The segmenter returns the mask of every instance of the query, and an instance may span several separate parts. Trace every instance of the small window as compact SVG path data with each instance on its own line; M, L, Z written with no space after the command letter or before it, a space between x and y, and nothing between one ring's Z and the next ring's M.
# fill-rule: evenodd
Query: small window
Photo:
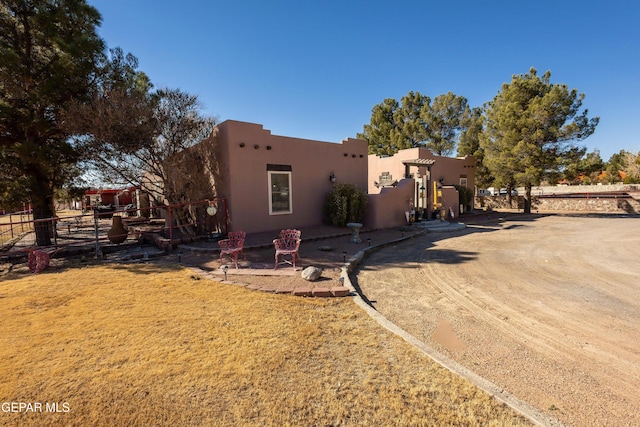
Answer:
M292 213L291 180L291 172L273 171L268 171L269 197L269 215L290 214Z
M460 186L467 187L467 178L465 177L461 177L460 180Z

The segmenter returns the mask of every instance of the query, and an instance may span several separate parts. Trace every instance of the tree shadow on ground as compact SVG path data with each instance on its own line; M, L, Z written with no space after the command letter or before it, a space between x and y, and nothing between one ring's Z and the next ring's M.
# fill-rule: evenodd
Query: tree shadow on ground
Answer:
M399 248L383 249L379 252L368 257L362 262L355 272L356 275L361 271L380 271L392 268L416 269L427 263L456 264L461 264L465 262L471 261L477 258L478 253L471 251L456 251L445 249L438 249L434 247L425 248L414 250L413 246L410 248Z
M506 222L532 222L544 217L555 215L554 213L534 213L526 214L522 212L489 212L485 213L479 213L460 217L459 220L467 225L494 225Z
M505 230L507 230L519 228L526 227L525 225L519 224L512 224L508 225L506 225L506 226L502 228Z
M450 264L459 264L470 261L476 258L478 253L471 251L453 251L436 248L436 243L443 240L478 233L485 233L497 231L504 229L501 225L496 226L471 226L455 232L439 233L430 233L379 248L366 254L353 274L357 275L359 271L377 271L392 268L414 269L427 262L436 262Z
M143 262L119 262L95 260L82 260L74 258L54 258L45 270L41 271L38 275L57 274L72 270L76 270L89 267L105 267L115 272L125 270L136 274L145 275L162 273L175 271L184 269L184 266L176 263L168 263L160 262L156 259ZM0 277L4 280L16 280L28 276L34 275L26 263L14 264L0 264Z
M432 263L434 262L442 264L459 264L477 259L478 252L466 251L457 251L446 249L437 249L433 248L428 250L424 253L424 257L420 261L420 263Z

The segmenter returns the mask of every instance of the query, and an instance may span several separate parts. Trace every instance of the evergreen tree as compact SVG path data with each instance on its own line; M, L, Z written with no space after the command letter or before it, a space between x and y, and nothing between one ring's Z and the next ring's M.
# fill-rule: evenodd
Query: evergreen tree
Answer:
M624 172L626 168L627 155L629 152L623 149L618 152L619 153L614 153L606 163L605 165L606 175L605 179L606 183L615 183L623 181L620 172Z
M467 99L461 96L454 95L451 91L446 94L437 96L431 104L427 103L423 106L422 117L426 125L427 140L425 146L430 149L433 153L442 156L450 156L454 152L461 129L465 117L470 115Z
M393 118L394 125L391 131L391 146L395 149L394 153L401 149L410 148L421 146L428 137L427 125L423 118L422 110L430 103L430 98L422 95L418 92L410 92L401 99L400 108L396 109Z
M409 92L409 94L402 98L400 103L394 99L388 98L373 107L371 119L369 124L364 125L362 133L358 134L358 138L368 140L369 154L384 155L392 155L403 149L421 146L426 137L426 126L421 117L421 112L425 103L429 103L430 99L417 92Z
M480 137L483 131L484 114L483 109L475 106L470 113L464 116L461 125L462 132L459 139L457 155L461 157L469 155L474 156L476 168L475 175L475 183L476 187L481 188L489 187L493 183L494 179L489 170L484 164L484 150L480 144Z
M363 130L357 137L369 141L369 154L386 155L392 155L400 150L408 148L424 147L429 149L437 155L449 155L453 153L461 130L464 116L469 114L466 98L449 93L436 97L432 103L430 97L411 91L399 101L389 98L373 107L370 123L364 125Z
M598 150L587 153L577 161L568 163L563 172L563 178L571 183L592 183L597 181L597 177L604 168L604 163L601 158Z
M100 14L84 0L1 0L0 5L0 171L0 203L16 201L15 195L24 202L31 201L35 220L54 217L53 197L56 191L75 177L78 172L76 165L79 155L78 151L69 141L69 135L61 124L61 113L69 104L87 97L96 67L103 57L104 43L95 30L101 22ZM37 245L50 245L51 231L46 223L36 223Z
M529 213L531 209L531 189L533 185L539 185L543 178L560 170L567 159L579 153L574 142L587 138L595 131L599 118L588 119L588 110L580 111L584 97L575 89L569 90L567 85L550 83L551 73L548 71L540 78L533 67L528 74L514 75L511 82L503 84L501 91L489 102L485 105L486 125L480 141L485 155L485 164L500 184L512 183L525 187L525 212Z

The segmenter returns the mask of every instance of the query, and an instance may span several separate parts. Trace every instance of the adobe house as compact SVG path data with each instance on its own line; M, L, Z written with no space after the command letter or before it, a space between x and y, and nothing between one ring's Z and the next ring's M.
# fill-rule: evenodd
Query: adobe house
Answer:
M475 177L475 164L472 156L459 159L435 156L427 149L421 148L403 150L391 157L380 157L369 155L367 141L349 138L338 143L334 143L274 135L259 124L228 120L217 125L210 137L191 148L189 161L197 174L201 172L203 179L199 183L175 180L176 187L195 185L211 197L225 199L229 222L228 231L241 230L250 233L319 225L323 224L323 207L325 199L335 183L345 183L357 185L369 194L369 204L364 222L365 227L372 229L393 227L406 224L405 212L415 208L429 212L436 208L459 215L458 193L452 184L461 184L473 189Z
M368 155L368 188L370 207L366 223L382 228L398 225L398 221L405 221L405 212L413 210L425 213L426 219L432 219L434 211L444 213L447 218L460 216L460 209L458 192L453 185L461 185L473 190L475 185L475 159L471 156L460 158L453 158L434 155L428 148L412 148L398 151L394 156Z
M330 192L334 183L345 183L354 184L367 191L367 141L349 138L339 143L332 143L274 135L259 124L228 120L217 126L209 139L203 141L199 144L208 144L215 147L215 155L218 161L218 172L215 181L215 197L226 199L229 218L229 231L242 230L248 233L318 225L323 224L323 206L326 195Z

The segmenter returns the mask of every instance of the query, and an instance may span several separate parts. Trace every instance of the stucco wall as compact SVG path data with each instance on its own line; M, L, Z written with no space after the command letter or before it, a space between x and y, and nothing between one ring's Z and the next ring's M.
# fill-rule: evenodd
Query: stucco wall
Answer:
M431 167L432 179L437 180L441 179L445 185L459 185L461 175L467 176L468 187L473 189L475 182L475 161L473 157L469 156L462 158L457 158L438 156L432 154L430 150L423 148L404 149L392 156L382 157L374 155L368 155L369 169L369 173L368 188L370 193L375 193L379 190L375 187L374 182L379 180L379 175L383 172L390 172L394 178L399 180L404 178L405 167L401 161L417 159L431 159L436 161ZM422 174L426 173L426 167L410 167L410 173L414 173L418 171Z
M419 182L412 192L416 207L425 207L432 212L433 190L432 182L437 181L446 186L460 185L461 177L467 178L467 187L473 191L475 184L475 159L470 156L462 158L455 158L436 156L429 150L425 148L413 148L400 151L394 155L387 157L381 157L374 155L368 155L369 166L368 189L369 194L378 194L382 189L375 187L375 181L379 182L381 173L389 173L394 180L399 180L405 178L405 166L402 161L421 159L430 159L436 161L431 167L431 182L427 181L424 177L427 173L427 166L411 166L408 171ZM458 204L457 190L454 195L444 195L450 199L444 201L445 205L454 207L454 212L458 214L458 209L454 206ZM423 197L420 197L419 186L424 186Z
M389 187L383 188L378 194L369 194L368 198L369 202L364 224L367 228L374 229L387 228L399 226L406 224L405 211L410 210L409 199L413 196L414 184L414 179L404 179L399 181L397 187Z
M273 135L258 124L226 120L217 127L217 143L222 146L222 173L225 184L219 197L226 197L228 201L230 222L230 230L243 230L247 232L256 232L322 224L322 208L326 195L333 188L329 178L333 173L337 183L348 183L357 185L366 191L367 185L367 142L351 138L338 143L324 142ZM276 215L269 214L268 164L291 166L291 187L292 213Z
M452 214L454 218L458 218L460 214L459 199L459 194L456 188L452 186L446 186L442 188L443 200L442 207L445 211L445 218L441 219L452 219Z

